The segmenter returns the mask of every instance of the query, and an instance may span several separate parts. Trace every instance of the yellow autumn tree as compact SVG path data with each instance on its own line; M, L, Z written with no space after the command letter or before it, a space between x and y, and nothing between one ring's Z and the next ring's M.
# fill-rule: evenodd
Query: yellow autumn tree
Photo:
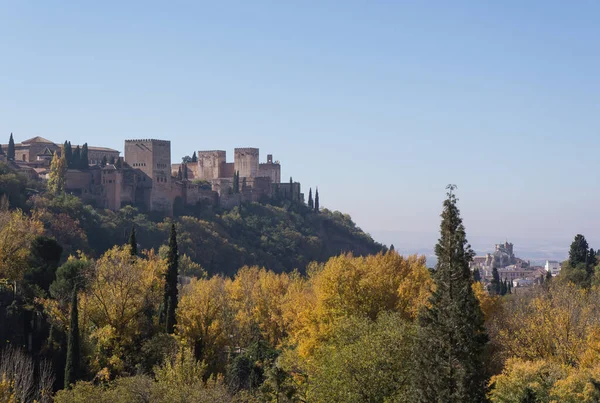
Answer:
M498 331L497 344L502 346L507 357L516 357L526 360L535 360L542 359L570 366L580 366L583 359L594 362L594 344L594 336L600 333L600 323L597 318L600 307L600 296L597 290L590 290L579 288L571 283L557 281L545 288L539 288L531 295L526 295L516 299L511 305L509 310L502 320L502 328Z
M237 342L241 345L248 345L258 335L267 340L273 346L278 346L287 333L283 315L283 302L287 293L291 278L285 273L279 274L256 267L243 267L237 273L232 282L228 283L227 289L235 315L236 322L238 329L238 338Z
M64 192L65 184L65 177L67 170L66 152L65 154L64 149L63 147L61 150L61 155L59 158L58 152L55 152L52 159L50 169L48 180L48 188L49 192L55 194Z
M209 279L193 279L190 284L183 287L177 310L177 333L183 344L189 348L193 349L196 357L207 362L211 370L220 369L220 357L226 346L230 346L231 340L235 333L235 316L226 289L230 280L217 275Z
M288 320L298 320L302 323L289 323L292 342L297 344L301 355L310 355L315 346L329 337L333 324L340 318L351 316L367 317L373 320L382 312L398 312L407 320L413 320L422 306L426 304L431 291L432 283L423 257L413 256L406 258L393 251L387 253L363 257L355 257L350 254L331 258L322 268L309 275L308 284L293 284L293 298L289 298L286 307L291 308L293 313L287 312L285 315ZM304 312L298 312L298 306L303 307Z
M80 315L90 321L90 337L95 347L92 364L94 370L110 375L121 370L123 353L132 342L140 330L141 324L150 320L144 313L149 310L156 310L162 298L163 282L163 274L166 269L166 262L152 251L145 251L143 257L132 257L128 246L122 247L116 246L108 251L95 262L88 286L80 298Z
M0 211L0 279L18 280L22 279L24 272L28 265L29 249L32 241L39 235L43 234L43 223L34 216L30 217L25 214L19 209L11 211L6 208Z

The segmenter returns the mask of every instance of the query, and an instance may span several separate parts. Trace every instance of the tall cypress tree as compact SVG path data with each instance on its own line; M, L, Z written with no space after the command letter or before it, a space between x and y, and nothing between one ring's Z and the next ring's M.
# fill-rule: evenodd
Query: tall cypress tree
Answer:
M312 188L309 189L308 206L309 208L314 209L314 203L312 195Z
M100 165L101 167L105 167L107 164L108 163L106 155L105 154L102 158Z
M316 188L316 190L314 202L314 211L318 213L319 211L319 195L318 188Z
M75 286L73 290L71 311L70 316L70 325L68 337L67 352L64 380L64 386L66 389L70 388L70 385L76 382L79 376L80 370L79 366L80 362L80 349L78 319L78 310L77 287Z
M75 169L80 169L81 151L80 147L78 145L72 153L72 161L70 167L70 168Z
M165 328L167 333L171 334L173 333L176 322L175 314L178 302L178 291L177 287L178 275L178 249L176 237L176 231L175 224L172 224L169 242L167 261L167 271L165 275L166 278L164 296L165 318Z
M15 145L13 135L11 132L7 149L7 159L11 161L14 161L15 159Z
M181 166L180 166L178 170L177 177L178 180L182 180L183 178Z
M136 236L135 225L133 225L131 231L128 243L129 243L130 248L130 252L132 256L137 256L137 243Z
M0 145L0 155L4 155L4 151L1 144Z
M85 170L89 169L88 147L87 143L84 143L81 149L80 159L79 163L79 167L80 169Z
M187 164L183 164L183 179L188 179L188 173Z
M194 151L192 156L191 158L191 162L196 163L198 161L197 158L196 152Z
M447 198L443 204L441 235L435 250L438 261L433 276L436 288L430 299L430 306L423 308L418 317L419 321L418 336L416 345L414 382L413 386L414 396L413 401L425 403L436 402L461 403L465 402L476 403L485 401L487 382L484 369L483 352L488 339L484 326L483 314L472 289L472 276L468 265L475 254L468 243L454 192L455 186L450 184Z
M63 149L68 168L72 168L73 161L72 154L72 149L70 141L65 141Z
M492 278L491 282L492 290L496 295L499 295L501 290L499 274L497 269L495 266L492 271Z

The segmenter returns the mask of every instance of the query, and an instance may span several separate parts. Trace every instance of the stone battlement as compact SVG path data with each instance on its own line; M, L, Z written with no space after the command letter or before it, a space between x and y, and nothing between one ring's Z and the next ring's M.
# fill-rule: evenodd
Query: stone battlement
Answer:
M234 149L234 153L246 153L254 155L258 155L259 153L259 149L257 148L252 148L248 147L246 148L236 148Z
M170 144L170 142L169 140L149 139L129 139L124 141L126 142L124 143L148 143L150 142L155 143Z

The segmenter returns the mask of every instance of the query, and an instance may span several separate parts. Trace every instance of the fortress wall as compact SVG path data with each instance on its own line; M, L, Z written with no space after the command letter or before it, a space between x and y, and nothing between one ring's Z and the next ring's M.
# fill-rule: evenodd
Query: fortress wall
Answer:
M271 178L272 183L281 183L281 168L280 164L266 163L260 163L259 166L259 172L258 177L267 177Z

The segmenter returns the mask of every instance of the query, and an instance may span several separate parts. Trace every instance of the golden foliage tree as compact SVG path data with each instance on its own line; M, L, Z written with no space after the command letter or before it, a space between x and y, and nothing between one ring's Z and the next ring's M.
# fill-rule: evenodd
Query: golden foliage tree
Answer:
M55 194L64 192L65 184L65 176L68 168L66 158L66 154L63 149L59 158L57 151L54 154L51 162L49 175L48 180L48 188L49 192Z
M144 252L144 258L131 257L128 245L124 247L115 247L108 251L95 262L87 289L81 296L81 316L90 321L90 337L95 346L92 368L97 371L104 370L109 375L122 369L122 360L123 350L132 343L143 322L149 320L143 313L148 309L156 308L161 301L163 281L162 276L166 268L165 261L152 251Z
M29 217L20 210L16 210L10 211L6 209L0 211L0 278L4 278L12 280L18 280L22 279L24 272L28 265L29 251L30 246L35 237L43 233L43 224L35 216Z
M363 257L355 257L347 255L331 258L320 270L316 270L310 275L307 284L300 281L292 285L286 306L290 310L284 314L290 322L291 341L298 344L299 352L302 356L310 355L316 345L329 337L333 324L340 318L351 316L365 316L373 320L382 312L399 312L406 320L413 320L420 308L426 303L431 291L431 280L423 257L412 256L407 259L393 251L385 254Z
M234 333L234 314L226 290L227 285L231 280L219 276L215 276L209 279L195 279L182 289L182 293L177 310L177 332L183 343L188 347L193 349L197 358L204 360L210 365L212 369L217 368L219 364L219 355L229 343L230 338Z

